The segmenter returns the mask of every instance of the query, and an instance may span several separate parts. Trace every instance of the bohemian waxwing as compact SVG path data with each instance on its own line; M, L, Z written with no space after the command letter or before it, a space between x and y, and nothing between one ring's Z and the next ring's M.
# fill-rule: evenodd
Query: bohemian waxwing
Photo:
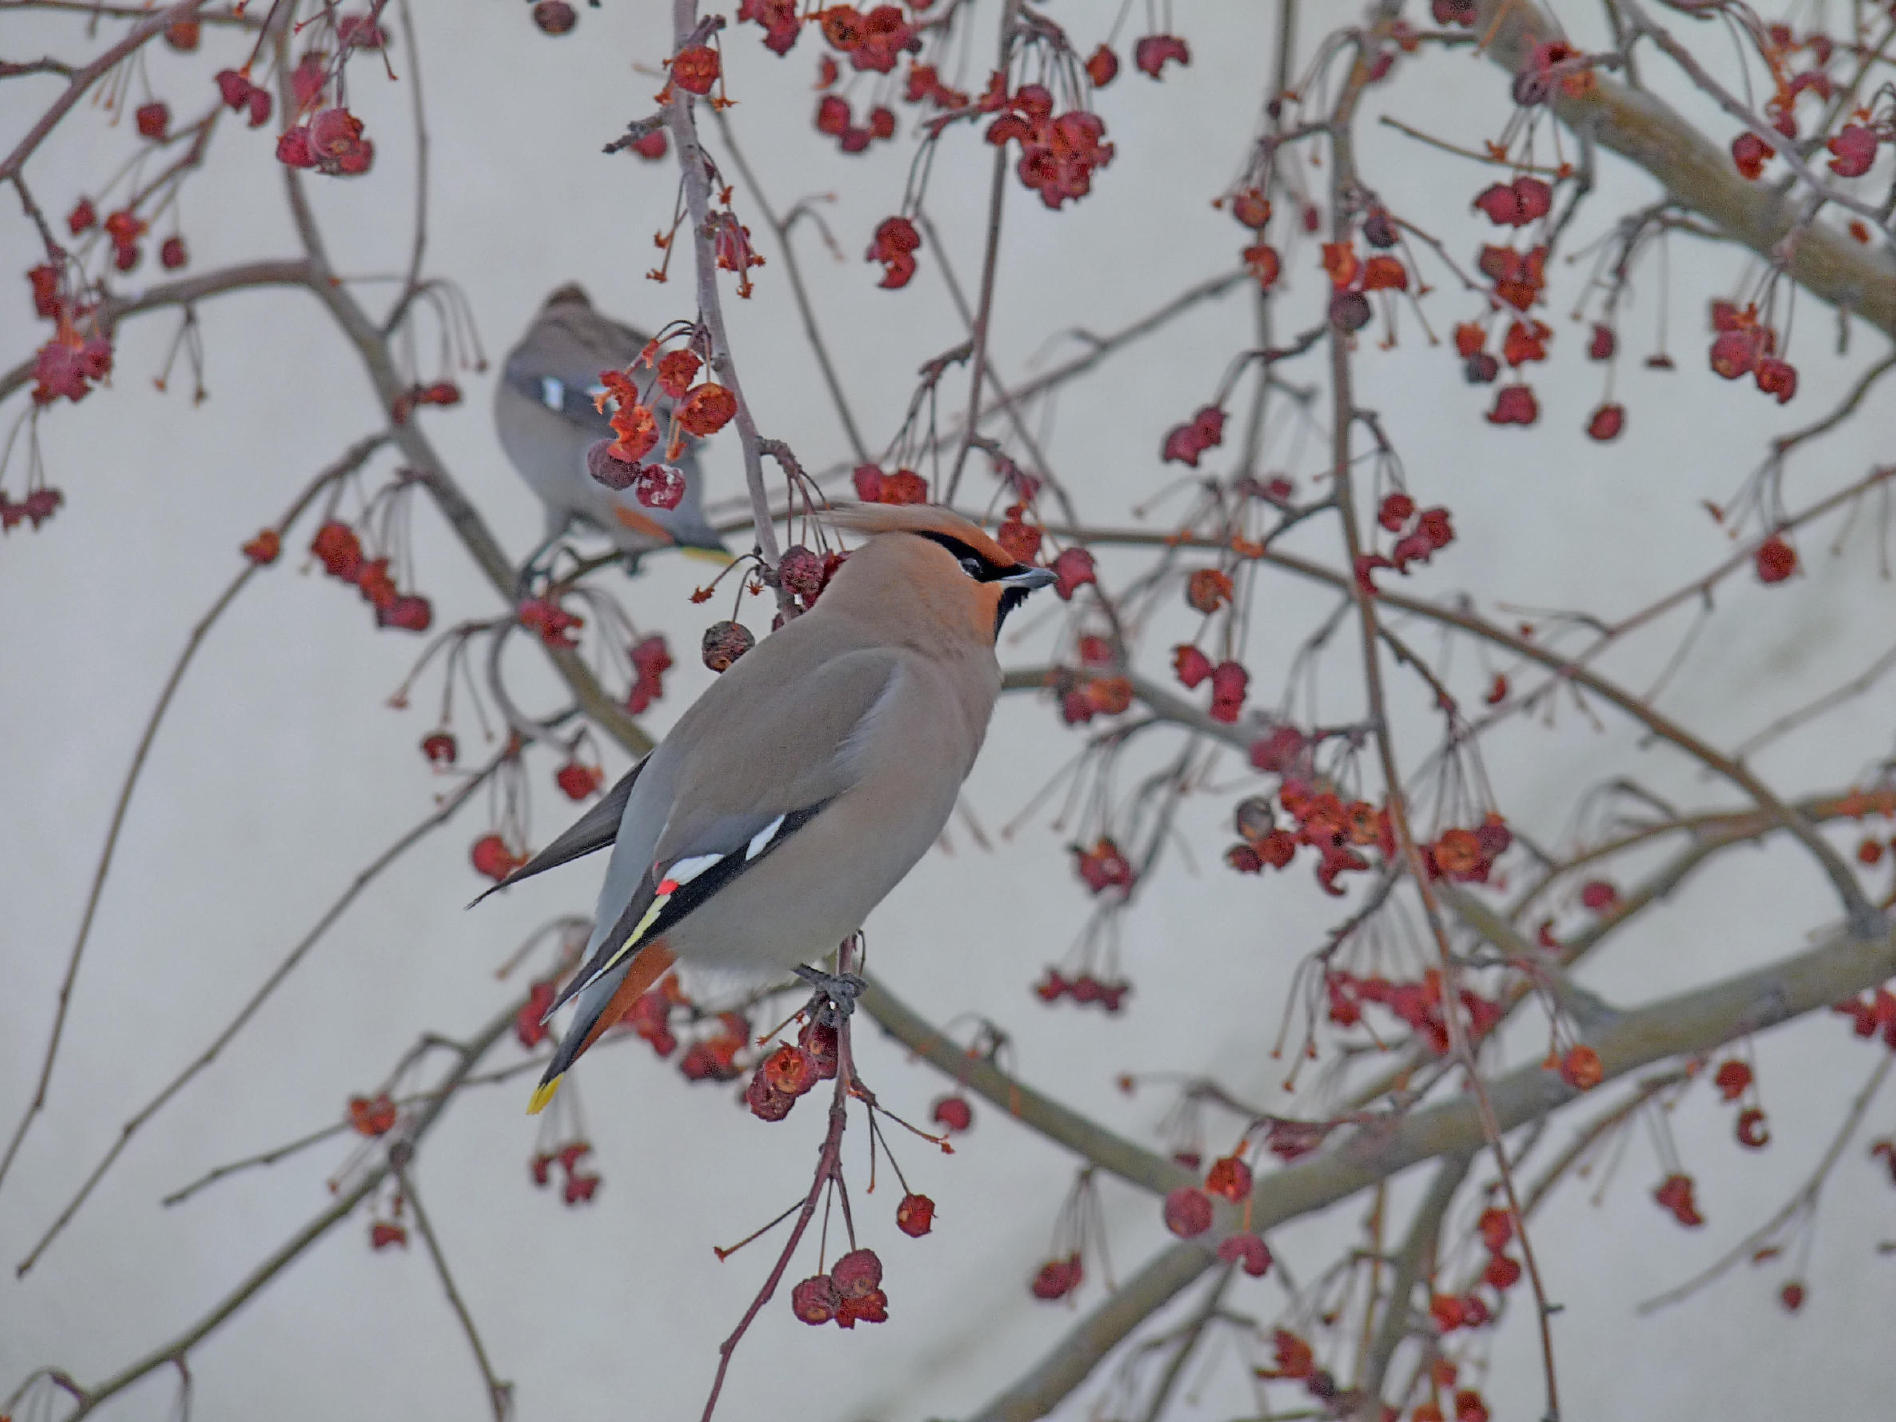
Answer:
M575 520L601 531L633 563L642 554L668 545L724 553L723 544L703 516L701 479L694 447L688 445L677 465L687 481L683 500L672 510L643 507L630 489L616 492L587 473L587 449L614 436L607 419L594 405L602 370L629 368L648 342L644 334L598 313L580 286L568 284L552 292L519 343L508 353L495 391L494 416L499 439L512 463L542 501L546 514L546 536L527 563L526 572ZM643 399L656 376L650 369L631 372ZM657 407L662 427L668 421L670 402L661 397Z
M980 748L1002 683L994 646L1004 619L1033 590L1055 582L1052 571L1019 563L979 528L941 507L869 505L831 511L825 520L869 537L836 571L816 605L743 655L683 714L667 738L578 821L497 888L611 845L612 850L584 962L552 1006L576 999L577 1012L529 1105L542 1110L568 1068L676 960L755 977L822 959L852 933L939 837Z

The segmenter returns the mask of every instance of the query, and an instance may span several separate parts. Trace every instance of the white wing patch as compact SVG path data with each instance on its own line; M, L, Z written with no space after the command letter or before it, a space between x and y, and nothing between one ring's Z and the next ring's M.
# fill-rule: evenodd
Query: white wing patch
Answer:
M540 379L540 392L543 405L551 411L558 412L563 411L565 395L565 384L555 376L543 375Z
M667 871L665 877L677 885L687 884L723 860L726 856L714 852L681 859L672 864Z
M784 825L786 816L780 813L777 817L752 837L748 844L745 856L747 862L754 859L765 850Z

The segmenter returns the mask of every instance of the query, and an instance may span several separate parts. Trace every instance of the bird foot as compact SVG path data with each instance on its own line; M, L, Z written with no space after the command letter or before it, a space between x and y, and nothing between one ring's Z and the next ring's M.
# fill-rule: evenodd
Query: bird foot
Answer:
M798 965L794 973L815 989L810 1009L818 1022L831 1027L840 1027L855 1009L856 1001L865 988L864 979L853 973L831 974L807 965Z

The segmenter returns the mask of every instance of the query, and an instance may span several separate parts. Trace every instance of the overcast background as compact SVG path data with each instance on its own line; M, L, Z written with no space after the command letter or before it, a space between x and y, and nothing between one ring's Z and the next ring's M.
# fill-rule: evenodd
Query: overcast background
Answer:
M147 711L188 630L237 568L237 549L376 416L355 356L306 296L255 292L204 306L207 404L151 388L175 324L163 315L124 328L113 387L40 422L49 476L68 502L48 526L0 541L0 962L0 1123L24 1107L111 804ZM136 1107L205 1043L352 876L444 790L415 749L433 723L433 680L404 713L385 704L422 642L372 631L358 597L306 569L307 524L225 619L181 690L136 798L79 982L50 1103L0 1194L0 1259L18 1260ZM96 1381L178 1332L322 1205L345 1143L239 1177L168 1211L156 1200L211 1166L313 1130L378 1080L421 1029L466 1033L514 992L492 970L548 916L591 908L598 868L573 867L467 913L475 805L371 888L238 1041L147 1129L30 1277L0 1276L0 1391L41 1363ZM415 1171L463 1291L523 1416L695 1417L725 1335L770 1265L769 1246L712 1258L805 1189L821 1111L768 1128L632 1044L591 1056L576 1079L605 1183L591 1208L569 1209L529 1185L524 1083L469 1093L426 1143ZM1576 1184L1536 1222L1570 1418L1860 1414L1896 1380L1886 1323L1896 1302L1890 1182L1853 1147L1824 1197L1800 1317L1777 1308L1778 1272L1742 1270L1684 1306L1637 1318L1634 1303L1716 1259L1801 1182L1875 1056L1829 1018L1758 1043L1771 1149L1746 1155L1704 1091L1671 1122L1710 1224L1687 1234L1647 1198L1663 1171L1642 1130L1598 1205ZM1419 498L1452 506L1458 542L1411 583L1427 595L1623 615L1713 565L1729 546L1699 504L1730 497L1773 435L1816 417L1881 345L1861 326L1838 361L1831 313L1801 296L1793 348L1803 388L1788 410L1704 370L1703 303L1740 269L1720 251L1674 244L1671 376L1641 369L1657 310L1650 276L1622 333L1628 434L1603 448L1578 433L1601 388L1567 316L1579 279L1563 265L1547 318L1559 330L1535 432L1487 427L1486 402L1404 309L1396 351L1362 350L1360 397L1384 416ZM1123 1017L1042 1008L1027 987L1078 933L1089 907L1047 812L985 854L956 834L871 919L876 970L937 1022L981 1012L1014 1033L1020 1074L1147 1142L1169 1099L1114 1090L1120 1071L1211 1068L1244 1094L1295 1108L1268 1060L1295 965L1342 912L1299 872L1242 880L1219 865L1231 795L1203 795L1180 820L1194 865L1174 856L1125 924L1124 962L1137 988ZM435 163L428 267L463 289L491 354L503 350L550 287L577 278L604 308L649 326L690 314L688 274L647 282L676 171L598 150L652 104L670 7L612 0L561 41L540 36L519 3L417 0ZM970 1411L1053 1344L1076 1315L1027 1297L1071 1174L1063 1154L978 1103L976 1129L946 1158L912 1142L902 1164L940 1207L935 1233L912 1243L891 1228L895 1193L862 1196L860 1126L849 1143L859 1220L886 1263L891 1321L848 1334L803 1328L775 1301L737 1355L723 1415L911 1419ZM1156 86L1130 67L1137 13L1119 37L1123 73L1097 100L1119 154L1086 202L1055 216L1010 181L992 348L1010 380L1076 348L1055 332L1112 329L1234 261L1241 231L1207 204L1234 176L1272 70L1273 5L1178 6L1194 62ZM369 1252L364 1218L339 1228L191 1356L196 1417L482 1416L481 1385L423 1250ZM919 364L964 339L930 248L911 289L884 293L861 255L875 222L898 207L910 143L847 159L808 126L817 36L777 62L746 25L725 36L733 122L776 205L824 192L841 262L803 229L799 246L866 439L880 447L899 423ZM1866 528L1830 557L1831 526L1801 541L1803 576L1777 591L1738 577L1663 706L1727 746L1865 664L1893 640L1896 607ZM1047 453L1093 519L1117 524L1172 477L1156 450L1250 340L1251 307L1238 295L1183 318L1061 399ZM1780 847L1728 856L1588 967L1588 984L1630 1005L1792 950L1835 910L1809 861ZM1586 788L1620 772L1693 803L1730 803L1675 756L1564 706L1550 727L1514 725L1483 744L1504 811L1543 841L1559 843ZM342 270L396 272L408 253L412 56L396 46L392 86L361 56L348 77L379 151L368 179L309 184ZM739 367L761 424L816 469L846 453L770 248L754 301L726 300ZM293 251L268 135L227 126L182 204L193 269ZM1466 260L1486 227L1466 208L1485 172L1364 123L1364 178ZM539 512L501 458L487 413L492 373L463 372L464 405L422 417L450 466L516 558L539 536ZM1040 699L1003 705L967 802L996 831L1078 744ZM1506 76L1461 53L1405 65L1379 102L1464 145L1500 131ZM1891 751L1888 692L1866 696L1757 761L1785 792L1843 785ZM656 561L634 584L606 575L642 627L669 631L681 664L649 724L660 730L708 677L691 653L706 614L684 600L701 567ZM928 200L964 285L976 278L990 150L959 130L941 147ZM88 103L31 165L41 203L61 213L137 142ZM1790 467L1795 508L1892 457L1886 399ZM1252 641L1255 694L1273 699L1295 646L1330 600L1267 577ZM421 502L414 544L437 624L495 612L494 597ZM1539 1354L1523 1308L1493 1341L1496 1417L1539 1415ZM150 51L153 88L189 117L243 41L211 29L195 58ZM921 1118L943 1083L863 1031L864 1073L893 1110ZM1165 1240L1155 1201L1106 1181L1114 1266L1126 1274ZM1313 1276L1353 1237L1361 1201L1271 1240L1298 1279ZM1650 180L1607 157L1577 239L1656 195ZM77 21L8 15L7 56L82 55ZM1281 411L1268 462L1313 489L1324 452ZM0 85L0 144L10 145L57 91L53 80ZM1220 1349L1192 1415L1244 1413L1243 1371ZM543 844L567 814L543 752L532 759L533 841ZM1338 720L1360 714L1350 634L1326 664L1325 701ZM1013 666L1047 659L1060 629L1040 608L1002 652ZM1315 249L1301 248L1283 330L1313 320ZM1639 687L1676 644L1663 632L1608 665ZM160 1373L106 1415L167 1416L175 1381ZM0 228L8 271L36 261L31 231L9 204ZM1052 5L1088 51L1115 7ZM1437 334L1475 309L1430 265ZM1404 760L1416 764L1436 729L1405 691ZM1232 1295L1267 1325L1284 1301L1276 1277ZM734 436L711 442L714 493L739 489ZM41 338L13 289L5 361ZM1314 520L1293 546L1333 558L1334 523ZM1488 678L1463 646L1450 671L1468 696ZM1062 1414L1089 1417L1111 1380L1104 1369ZM488 751L463 710L463 757ZM1896 1107L1882 1105L1861 1139L1890 1131ZM1164 672L1161 628L1144 670Z

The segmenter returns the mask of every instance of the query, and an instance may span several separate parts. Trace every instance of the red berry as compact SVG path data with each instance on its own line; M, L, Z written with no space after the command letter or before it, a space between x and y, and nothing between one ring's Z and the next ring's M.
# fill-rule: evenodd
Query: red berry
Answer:
M972 1106L965 1097L958 1095L946 1095L937 1099L931 1111L931 1119L947 1133L955 1134L967 1131L972 1125Z
M1237 1263L1252 1277L1261 1277L1267 1273L1273 1261L1271 1253L1261 1238L1249 1232L1231 1235L1221 1242L1217 1251L1219 1259Z
M477 872L496 881L504 880L524 859L515 856L498 833L490 833L477 840L470 851L470 859Z
M754 1073L746 1089L746 1103L753 1115L762 1120L773 1122L783 1120L795 1105L796 1097L777 1088L764 1068L760 1066Z
M1240 1202L1249 1195L1252 1187L1252 1171L1242 1159L1234 1155L1221 1158L1214 1162L1206 1177L1205 1189L1210 1193L1219 1195L1234 1202Z
M897 1228L911 1237L920 1237L931 1232L934 1203L927 1195L910 1192L900 1201L896 1215Z
M741 624L733 621L720 621L707 627L702 637L701 652L703 663L712 671L722 673L755 644L754 636Z
M556 783L559 789L575 802L597 793L603 782L603 774L599 767L584 765L575 760L562 765L556 773Z
M260 566L268 565L275 562L281 551L281 536L276 530L265 528L256 537L242 545L242 552L252 562Z
M1184 1186L1169 1192L1163 1204L1163 1218L1168 1230L1182 1238L1193 1238L1209 1229L1213 1219L1213 1208L1209 1197L1196 1187Z
M537 0L531 11L532 19L541 32L550 36L564 35L573 29L577 22L577 14L573 6L565 0Z
M1608 403L1600 406L1593 413L1587 426L1587 433L1593 439L1600 442L1607 442L1617 438L1623 429L1625 417L1624 407L1616 403Z
M1030 1291L1035 1298L1045 1301L1055 1301L1065 1296L1078 1287L1083 1273L1080 1255L1076 1252L1066 1258L1049 1260L1040 1267L1030 1285Z
M1779 583L1789 578L1798 566L1796 552L1780 535L1774 534L1758 546L1755 556L1756 571L1760 582L1767 584Z
M1618 890L1609 882L1597 879L1589 881L1582 886L1580 893L1581 904L1592 912L1603 912L1612 908L1618 901Z
M867 1297L879 1288L883 1275L883 1266L873 1250L860 1247L841 1256L830 1271L830 1278L843 1299Z
M792 1289L791 1302L794 1313L802 1321L813 1326L831 1321L842 1303L841 1296L829 1275L815 1275L800 1282Z

